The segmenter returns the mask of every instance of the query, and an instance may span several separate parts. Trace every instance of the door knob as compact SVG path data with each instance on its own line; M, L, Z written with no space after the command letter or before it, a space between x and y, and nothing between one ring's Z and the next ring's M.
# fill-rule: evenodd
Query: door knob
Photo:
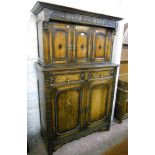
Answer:
M67 82L70 82L69 78L67 78Z

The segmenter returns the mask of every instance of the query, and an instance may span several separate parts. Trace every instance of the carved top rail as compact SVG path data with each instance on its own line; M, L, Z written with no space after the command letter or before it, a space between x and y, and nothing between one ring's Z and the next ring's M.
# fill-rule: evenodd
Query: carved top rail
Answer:
M37 20L47 21L52 20L57 20L71 22L76 23L80 23L90 25L94 25L106 27L113 28L117 28L118 22L118 21L122 19L123 18L119 18L106 15L89 12L72 8L67 7L58 5L41 2L37 2L33 8L32 11L36 16L37 14Z

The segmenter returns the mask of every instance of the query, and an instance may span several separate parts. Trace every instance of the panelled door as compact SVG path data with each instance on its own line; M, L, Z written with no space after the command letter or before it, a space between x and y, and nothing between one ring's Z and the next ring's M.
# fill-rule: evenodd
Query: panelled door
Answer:
M99 28L95 28L93 32L93 53L92 58L93 56L93 61L100 62L101 62L105 61L106 49L107 39L107 35L106 37L107 30L103 28L101 29Z
M90 61L90 50L91 42L90 31L90 27L82 26L74 26L73 33L73 62L82 63L82 62L86 62Z
M49 33L47 33L48 37L44 37L44 41L45 41L44 45L46 50L46 56L50 63L53 64L62 64L77 63L98 62L110 62L111 60L112 46L113 39L111 31L104 28L94 28L86 26L81 26L72 24L58 23L50 23L49 26L49 30L48 28Z
M90 82L89 83L89 91L88 104L87 106L88 110L87 117L88 125L91 126L97 125L99 123L103 123L107 118L109 114L110 107L111 101L112 81L113 81L110 77L109 79L101 79Z
M84 100L83 92L83 88L81 84L67 84L64 86L59 86L55 88L55 93L54 106L55 112L54 110L55 119L55 123L56 135L60 135L58 136L65 135L65 136L79 131L82 125L83 117L82 113L81 112L83 108L83 98Z
M57 136L62 136L62 137L71 135L78 132L82 129L89 127L94 127L102 123L109 121L109 118L111 110L111 100L113 79L112 75L108 77L102 77L94 79L90 79L85 81L81 81L76 82L72 81L66 82L61 84L61 83L54 84L54 85L51 92L53 97L52 100L52 109L53 113L52 118L54 123L52 124L54 132ZM59 81L54 81L57 82Z
M70 32L71 34L69 27L69 25L68 24L52 23L50 24L49 41L49 56L52 64L53 63L65 64L69 63L70 59L70 49L69 47L71 43L70 42Z

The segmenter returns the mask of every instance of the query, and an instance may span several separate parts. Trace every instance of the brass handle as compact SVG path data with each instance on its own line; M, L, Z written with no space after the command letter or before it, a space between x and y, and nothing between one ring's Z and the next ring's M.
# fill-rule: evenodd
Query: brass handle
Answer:
M70 82L69 78L67 78L67 82Z
M83 80L87 81L91 78L91 74L88 72L86 72L81 75L82 79L85 79Z
M100 78L102 78L104 76L100 74Z

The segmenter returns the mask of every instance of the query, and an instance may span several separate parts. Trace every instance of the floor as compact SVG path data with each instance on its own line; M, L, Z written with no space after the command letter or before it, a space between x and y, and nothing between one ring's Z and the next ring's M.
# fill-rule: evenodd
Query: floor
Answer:
M115 145L119 143L128 137L128 119L125 119L122 124L119 124L116 119L115 121L111 123L111 126L110 131L98 132L91 134L85 137L83 137L78 140L73 141L64 145L59 149L55 152L54 151L53 155L100 155L102 154L110 148ZM41 138L40 144L27 155L47 155L44 144L42 139Z

